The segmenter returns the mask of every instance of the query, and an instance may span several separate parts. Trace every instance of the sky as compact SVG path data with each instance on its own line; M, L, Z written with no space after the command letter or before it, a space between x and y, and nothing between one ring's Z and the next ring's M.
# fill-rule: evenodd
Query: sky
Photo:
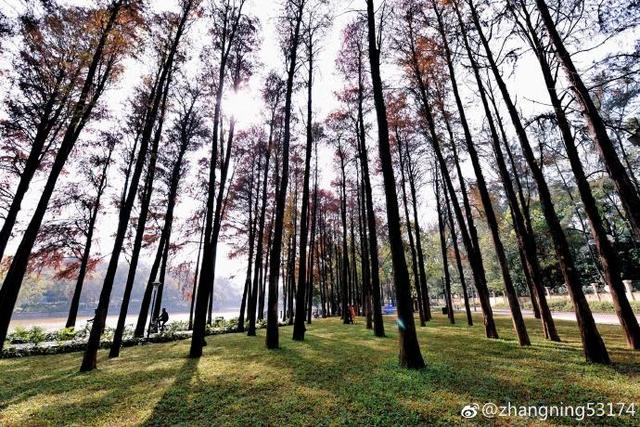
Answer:
M246 89L235 95L228 96L227 108L238 113L241 128L263 121L260 112L262 103L258 93L267 72L272 69L283 71L284 62L277 35L277 18L284 0L248 0L248 11L261 19L261 46L258 57L262 66L260 72L253 76ZM334 15L333 26L327 32L322 41L322 47L316 62L317 66L313 95L315 120L319 121L338 106L334 94L344 84L336 69L335 62L341 43L343 27L357 15L357 8L364 8L364 0L333 0L332 8ZM517 93L518 107L527 114L548 109L548 102L541 76L534 58L530 55L524 57L509 75L507 81L513 93ZM127 98L145 70L144 61L129 61L127 72L119 83L105 95L107 106L118 115L124 111ZM242 286L245 261L241 259L228 259L228 246L221 242L216 275L231 278L236 286ZM113 211L100 219L96 248L102 253L108 253L112 244L113 227L108 226L116 218ZM328 187L336 175L333 159L333 154L329 148L325 147L320 150L319 158L321 187ZM435 221L435 203L431 189L427 185L419 191L421 200L420 215L423 227ZM43 179L41 175L32 186L20 216L22 220L28 218L38 196ZM197 24L189 34L196 51L192 53L196 58L198 47L206 38L206 27ZM11 16L21 10L22 0L0 0L0 10ZM484 119L476 104L470 103L468 113L473 124L477 125ZM467 78L460 78L463 94L469 100L473 95L473 81ZM386 65L383 77L387 83L398 81L399 74L392 66ZM151 2L154 8L163 9L175 7L175 1L156 0ZM193 209L192 202L185 198L179 208L178 216L185 215ZM375 131L373 126L370 136L370 148L372 158L376 158ZM588 64L598 53L591 52L577 58L579 63ZM374 191L378 200L383 200L380 179L374 180ZM303 90L295 96L295 108L300 109L305 101ZM198 246L194 244L181 256L194 259ZM89 0L58 0L62 4L86 4ZM389 58L394 54L386 44L383 48L383 57ZM7 68L7 55L0 57L0 66ZM115 191L119 191L118 177L112 180ZM471 176L470 166L465 165L465 174ZM495 173L487 172L490 178L495 177ZM0 91L7 89L0 82ZM19 239L13 239L14 248Z

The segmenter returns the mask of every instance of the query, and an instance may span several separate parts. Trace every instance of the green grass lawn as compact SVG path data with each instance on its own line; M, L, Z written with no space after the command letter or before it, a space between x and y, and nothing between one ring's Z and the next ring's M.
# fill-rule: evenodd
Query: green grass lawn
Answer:
M264 348L264 330L255 338L234 334L210 337L201 360L187 359L189 341L124 348L119 359L108 360L105 350L100 353L98 370L87 374L79 374L80 353L0 361L0 425L138 425L384 425L465 424L459 413L464 404L490 402L535 405L562 403L576 405L591 402L640 402L640 353L627 350L619 327L599 326L615 364L609 367L590 365L584 362L575 323L557 322L563 343L558 344L543 341L536 320L527 320L533 343L531 348L520 348L515 340L509 318L497 319L501 340L485 340L480 318L472 329L463 324L449 325L444 317L438 316L427 327L419 329L419 338L428 367L420 372L397 368L397 335L392 318L387 319L387 338L377 339L361 324L344 326L336 319L319 320L310 325L304 343L292 342L290 327L281 328L281 349L272 352ZM634 417L594 419L593 423L640 425L640 412ZM498 424L546 424L534 419L503 419L491 421ZM576 421L565 418L546 421L565 424Z

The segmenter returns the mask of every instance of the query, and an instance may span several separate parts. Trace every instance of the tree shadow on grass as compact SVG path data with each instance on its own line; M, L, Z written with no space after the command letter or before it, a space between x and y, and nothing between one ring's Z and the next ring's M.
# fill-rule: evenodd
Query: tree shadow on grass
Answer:
M461 419L457 411L469 402L519 402L523 404L535 399L542 403L570 402L575 404L608 399L615 401L617 394L606 389L600 389L593 381L602 376L612 383L616 382L617 363L614 368L590 365L583 363L580 348L550 345L545 348L520 348L511 340L487 340L476 336L464 334L460 336L448 336L448 342L439 342L430 336L424 348L428 367L420 371L403 371L387 352L366 346L370 358L369 371L364 373L358 357L362 343L352 341L336 347L337 339L318 336L312 337L303 344L288 345L283 349L287 354L287 363L297 366L311 366L311 371L323 372L323 378L329 372L336 372L329 379L341 381L314 381L307 370L293 369L295 382L325 389L336 395L340 402L347 407L361 407L367 420L374 419L411 424L442 422ZM430 403L439 399L450 399L436 408ZM455 356L447 357L447 351L456 351ZM385 402L385 406L380 411L380 402ZM357 368L349 368L351 360ZM457 410L451 413L452 406Z
M169 420L167 418L168 414L172 414L172 418L176 418L180 419L183 412L186 415L193 415L189 403L192 398L192 381L197 375L198 366L200 359L187 357L182 365L178 370L173 383L169 386L155 406L151 416L145 421L144 425L150 426L163 425L167 425Z

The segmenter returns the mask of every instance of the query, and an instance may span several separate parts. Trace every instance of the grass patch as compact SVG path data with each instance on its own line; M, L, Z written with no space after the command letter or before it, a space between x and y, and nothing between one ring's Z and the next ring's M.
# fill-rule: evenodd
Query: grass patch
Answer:
M336 319L319 320L310 325L304 343L291 341L292 327L281 328L281 349L274 351L265 350L263 329L256 338L235 334L210 337L201 360L187 359L189 341L144 346L124 349L119 359L109 360L105 352L100 353L98 370L88 374L78 373L81 357L79 353L0 361L0 425L129 425L134 424L157 425L452 425L468 423L460 417L461 407L472 402L486 402L537 405L562 403L576 405L592 402L640 402L640 353L627 350L619 327L599 325L615 365L607 367L584 363L575 323L557 321L559 332L564 342L556 344L543 340L535 319L527 320L533 344L529 349L517 346L509 318L497 318L501 340L485 340L480 318L472 329L462 324L448 325L445 317L436 316L435 320L419 330L419 338L428 367L421 371L407 371L397 367L397 335L392 318L387 319L388 338L375 338L362 325L344 326ZM522 425L539 424L538 419L494 419L500 425ZM608 423L620 425L639 425L640 413L635 417L607 418ZM576 423L571 418L546 421L565 424Z

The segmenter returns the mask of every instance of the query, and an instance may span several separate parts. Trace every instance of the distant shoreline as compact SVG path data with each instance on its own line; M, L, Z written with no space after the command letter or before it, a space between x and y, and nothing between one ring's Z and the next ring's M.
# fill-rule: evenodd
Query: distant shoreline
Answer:
M58 330L64 328L67 318L67 312L53 312L49 313L15 313L12 318L9 328L12 332L16 327L29 328L34 326L38 326L48 331ZM216 317L230 318L237 317L239 313L239 308L225 308L218 310L214 309L213 316ZM83 328L87 320L93 318L93 313L82 312L78 314L76 328ZM187 321L189 318L189 312L181 312L173 313L169 311L170 321ZM107 326L115 327L118 319L118 313L107 315ZM127 314L126 324L134 324L137 320L138 312L132 312Z

